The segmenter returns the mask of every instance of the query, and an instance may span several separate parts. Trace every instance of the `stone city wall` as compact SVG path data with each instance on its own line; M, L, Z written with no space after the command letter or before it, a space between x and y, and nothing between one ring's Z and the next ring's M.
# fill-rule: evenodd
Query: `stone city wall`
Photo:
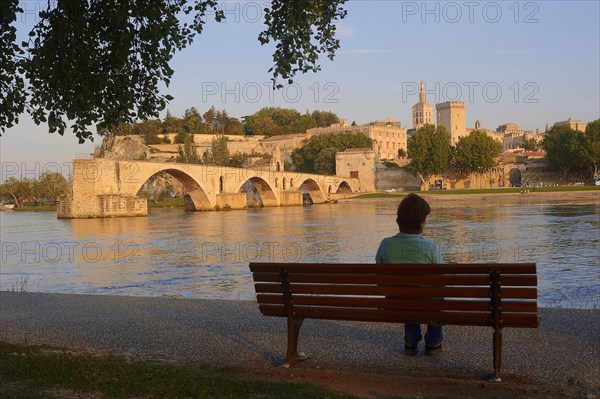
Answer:
M408 172L403 168L376 168L375 185L376 191L384 191L390 189L394 189L398 191L416 191L420 189L421 184L421 180L417 177Z
M570 182L562 182L560 173L545 167L534 167L523 164L509 164L499 166L483 173L474 173L467 176L455 177L451 175L443 176L440 175L431 177L428 182L428 185L434 185L436 180L442 180L444 189L481 189L511 187L529 187L568 184Z

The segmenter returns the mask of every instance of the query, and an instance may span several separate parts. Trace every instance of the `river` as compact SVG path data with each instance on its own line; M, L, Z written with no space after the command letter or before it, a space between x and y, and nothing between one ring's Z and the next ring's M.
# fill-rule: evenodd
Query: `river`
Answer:
M380 240L396 233L395 213L398 200L380 201L352 201L303 207L248 209L243 211L187 213L180 209L151 209L148 217L103 219L59 220L54 212L0 212L0 230L1 246L0 289L17 291L152 296L171 295L196 298L253 299L254 293L248 266L249 261L316 262L372 262ZM593 200L574 203L545 201L537 202L498 199L493 201L447 201L434 204L424 235L438 244L446 262L537 262L539 277L539 301L542 306L600 308L600 204Z

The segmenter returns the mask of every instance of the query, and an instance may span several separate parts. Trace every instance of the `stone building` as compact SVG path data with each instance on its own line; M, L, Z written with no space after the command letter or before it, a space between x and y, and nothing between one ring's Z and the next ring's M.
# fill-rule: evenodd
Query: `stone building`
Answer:
M451 137L451 144L455 146L459 138L467 135L466 120L466 107L465 102L459 101L450 101L436 104L437 118L437 124L445 127Z
M407 150L407 129L401 127L399 122L392 118L389 118L381 121L376 121L366 125L367 127L367 136L373 140L373 148L377 153L381 159L394 159L398 157L398 151L401 149L406 152Z
M281 152L283 160L291 161L291 153L296 149L302 146L304 141L308 138L308 134L291 134L287 135L277 135L262 139L259 143L259 148L256 152L271 154L277 147Z
M420 81L420 86L419 101L412 108L412 113L413 129L417 129L426 124L434 124L433 106L426 101L426 95L423 81Z
M373 140L373 145L372 150L376 152L381 159L393 159L397 158L399 149L407 150L407 129L401 127L400 123L394 117L365 124L350 127L345 119L339 124L324 128L315 128L307 130L306 135L310 137L318 134L347 132L362 133Z
M504 134L496 131L484 128L481 125L481 123L478 119L475 123L475 124L474 128L467 128L466 131L466 135L469 135L472 131L477 130L484 132L487 136L493 139L502 144L504 138Z
M360 179L360 184L359 191L364 192L370 192L375 191L375 179L376 165L379 161L379 157L374 150L367 148L355 148L336 153L336 177L348 177Z
M554 125L565 125L569 126L572 130L583 132L585 132L585 129L587 125L588 124L584 123L580 120L569 118L568 120L556 122L555 121Z
M515 149L520 147L523 142L529 139L534 137L532 131L524 130L520 128L518 124L514 123L507 123L499 126L498 125L497 132L503 134L503 151Z

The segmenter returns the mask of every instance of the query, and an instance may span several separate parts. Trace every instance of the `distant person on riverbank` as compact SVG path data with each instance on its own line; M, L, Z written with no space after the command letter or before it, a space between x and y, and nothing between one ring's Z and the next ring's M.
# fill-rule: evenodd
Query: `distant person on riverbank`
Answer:
M408 263L431 264L443 263L442 257L436 245L420 235L425 225L427 216L432 212L429 204L421 197L415 194L410 194L401 201L398 208L396 221L398 225L400 232L394 236L383 239L376 254L376 262L383 264L401 264ZM418 344L422 339L421 328L420 324L404 324L404 346L406 355L416 355ZM425 336L425 354L431 354L436 350L441 348L443 337L442 327L434 324L429 324Z

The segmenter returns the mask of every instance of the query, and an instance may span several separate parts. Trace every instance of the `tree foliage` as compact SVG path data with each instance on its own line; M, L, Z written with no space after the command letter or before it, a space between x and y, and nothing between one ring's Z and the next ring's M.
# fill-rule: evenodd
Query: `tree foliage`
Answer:
M315 173L323 175L335 175L336 168L336 164L335 155L338 150L334 147L326 148L319 153L315 159L313 164Z
M294 170L307 173L316 173L330 175L335 173L335 152L340 152L350 148L367 148L371 149L373 140L361 133L343 132L341 133L331 133L315 135L310 138L303 146L293 151L291 155L292 161L294 166Z
M457 144L454 153L454 157L457 167L463 170L467 173L471 173L489 169L496 165L496 159L502 151L502 144L490 137L485 132L478 130L474 130L468 136L460 138Z
M537 140L534 138L529 138L531 139L524 140L520 145L521 148L531 151L537 149L539 146Z
M147 145L166 143L171 143L166 135L175 134L173 144L183 144L188 135L195 134L244 135L246 131L253 131L270 136L274 134L303 133L310 128L327 126L340 121L335 113L323 111L301 114L296 109L272 108L264 108L251 115L246 117L243 124L238 118L231 117L225 109L219 111L213 106L201 115L196 107L187 108L182 117L175 116L167 109L165 119L150 119L140 122L129 123L121 122L116 125L108 125L101 123L97 125L97 132L100 136L117 135L141 135Z
M46 172L40 176L34 186L35 187L34 191L37 199L42 199L54 203L60 199L64 195L65 195L69 187L69 184L66 179L62 174L55 172Z
M600 176L600 118L587 124L584 136L583 137L582 159L590 168L592 170L593 176Z
M227 143L228 143L228 137L218 134L212 140L211 149L208 155L208 162L214 165L221 166L227 166L230 160L230 156Z
M29 199L33 196L33 182L28 179L18 179L14 177L9 177L0 187L0 195L11 199L17 208L22 206L25 201Z
M317 127L327 127L333 124L340 122L339 117L335 113L326 111L322 111L314 110L311 115L315 122Z
M26 109L36 124L47 123L50 131L63 135L67 128L67 121L80 142L93 139L90 126L101 123L108 127L157 117L173 97L158 90L163 83L168 87L174 72L170 64L175 53L187 47L203 29L209 12L218 23L225 18L217 0L164 0L120 1L92 0L82 1L60 0L48 3L47 9L40 11L39 21L30 33L28 41L17 46L15 23L22 10L17 0L0 1L0 133L18 122L18 116ZM343 6L346 0L308 1L287 2L282 0L272 0L270 8L265 10L265 28L258 38L261 44L274 43L272 78L275 87L281 87L280 78L291 82L296 74L319 70L319 56L325 55L332 60L340 44L335 35L337 22L347 16Z
M246 153L236 152L229 157L228 166L233 167L240 168L244 167L244 164L247 159L253 157L261 157L262 159L269 160L272 158L272 155L261 153L251 152L253 153ZM285 168L284 170L290 170Z
M419 177L423 184L427 182L432 175L444 173L448 167L452 151L451 148L450 136L443 126L435 126L430 124L426 124L418 129L407 141L407 154L410 161L405 167L407 171Z
M177 162L198 164L202 163L200 156L198 155L193 135L187 135L184 144L178 146L178 155L176 159Z
M582 156L584 149L584 135L580 132L571 129L568 125L562 124L556 124L546 132L543 142L543 147L547 153L546 158L550 165L559 169L565 180L569 173L585 165Z
M28 56L23 64L31 98L28 105L30 113L36 123L47 122L50 132L64 133L67 127L65 120L73 121L71 128L81 143L92 137L88 127L95 122L102 122L109 126L157 116L158 111L164 109L171 96L161 94L159 87L161 83L169 85L173 72L169 64L175 53L189 45L196 34L202 31L207 10L214 10L216 20L222 20L222 12L217 9L217 1L198 1L194 7L188 6L184 0L148 0L141 2L125 2L94 0L84 1L73 1L63 0L55 2L55 6L40 13L40 22L32 29L29 43L24 43ZM181 22L180 14L189 14L193 12L197 15L191 22Z
M9 128L18 123L20 114L24 111L25 107L26 97L24 87L23 71L22 66L19 62L19 57L23 55L24 51L16 44L16 28L11 25L16 19L18 13L24 12L19 6L19 0L7 0L0 2L0 134Z
M0 185L0 196L5 198L14 203L16 207L21 207L27 202L40 202L54 204L67 192L69 185L66 179L60 173L52 172L46 172L36 179L30 179L26 178L18 179L15 177L8 178L4 183Z
M330 126L331 124L339 122L339 118L333 112L319 111L314 111L310 113L301 114L295 109L275 107L265 107L253 114L246 117L245 122L247 130L253 134L270 136L275 135L303 133L312 128Z
M272 0L270 9L266 9L265 21L268 28L259 34L259 41L264 45L274 40L276 49L273 55L274 66L268 71L273 73L273 82L276 87L283 87L276 80L280 77L287 80L291 84L297 72L305 73L311 71L316 72L321 69L317 62L320 54L325 54L332 61L336 51L340 46L339 40L335 39L336 26L334 22L345 18L347 11L341 7L347 0L320 0L298 1Z

